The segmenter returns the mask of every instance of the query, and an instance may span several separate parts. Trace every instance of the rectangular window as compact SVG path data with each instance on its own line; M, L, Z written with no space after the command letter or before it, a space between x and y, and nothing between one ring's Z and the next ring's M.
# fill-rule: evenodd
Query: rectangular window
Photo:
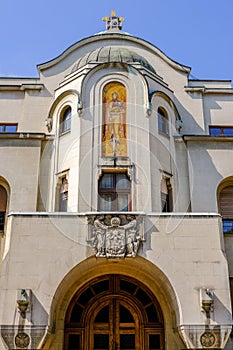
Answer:
M170 178L162 176L160 187L161 189L161 208L162 212L171 212L173 209L172 189Z
M109 173L105 172L101 177L99 181L98 192L99 196L98 205L98 210L103 211L131 211L131 183L126 173Z
M158 131L164 134L169 135L169 129L168 116L164 109L163 109L159 107L158 110Z
M209 126L209 132L211 136L233 136L233 126Z
M69 187L68 178L68 174L66 173L58 178L57 190L57 194L56 207L59 212L67 212L68 208L68 193Z
M5 212L0 212L0 231L4 231L5 216Z
M71 119L72 111L70 106L67 106L63 111L60 117L60 135L68 131L70 131L71 127Z
M230 277L230 288L231 298L232 310L233 308L233 277Z
M157 350L161 349L160 344L160 335L158 334L149 334L149 350Z
M222 219L223 229L223 233L233 233L233 219Z
M6 124L0 123L0 133L13 133L17 132L17 130L18 124Z
M69 337L69 345L68 349L71 350L79 350L81 349L80 345L81 347L80 340L80 334L70 334Z
M102 194L99 199L100 203L99 201L99 206L101 211L111 211L112 209L112 200L113 202L112 195L110 194Z

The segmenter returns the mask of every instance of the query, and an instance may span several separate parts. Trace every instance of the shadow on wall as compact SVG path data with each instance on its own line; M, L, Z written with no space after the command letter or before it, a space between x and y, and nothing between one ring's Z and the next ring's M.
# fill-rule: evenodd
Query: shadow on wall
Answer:
M0 328L1 335L8 349L25 348L36 349L41 348L40 345L45 337L47 331L48 325L48 314L40 302L35 295L31 291L27 290L27 297L30 296L24 300L17 300L16 310L15 317L15 324L11 325L1 325Z
M217 160L211 156L211 151L217 150L224 150L224 145L219 142L218 143L199 141L186 141L187 163L189 178L189 184L191 208L192 212L218 212L217 198L216 195L218 185L225 176L219 172L216 166ZM185 136L190 135L206 135L205 130L200 127L192 115L184 107L177 98L174 98L174 102L183 120L182 134ZM228 161L229 173L233 172L230 162ZM182 191L182 184L179 180L179 191ZM188 125L191 132L186 131L185 125ZM213 108L220 108L216 102ZM210 122L210 117L204 122L206 123Z

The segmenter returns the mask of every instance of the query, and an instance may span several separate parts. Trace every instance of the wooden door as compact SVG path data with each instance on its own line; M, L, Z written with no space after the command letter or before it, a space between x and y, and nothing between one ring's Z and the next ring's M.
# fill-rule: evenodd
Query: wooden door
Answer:
M93 314L90 326L90 331L89 335L90 341L90 350L137 350L142 349L142 343L140 346L139 326L139 322L136 311L135 309L124 301L119 299L118 297L113 297L99 306Z
M119 275L105 275L90 282L77 292L74 296L66 313L64 350L164 350L164 335L163 316L159 305L153 294L141 283L135 279Z

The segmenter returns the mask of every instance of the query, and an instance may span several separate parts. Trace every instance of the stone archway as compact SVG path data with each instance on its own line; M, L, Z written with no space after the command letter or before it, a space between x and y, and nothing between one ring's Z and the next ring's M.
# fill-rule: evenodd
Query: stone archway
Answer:
M57 289L54 295L50 310L50 323L48 328L52 330L52 334L47 336L43 349L50 350L64 350L64 344L69 344L67 339L69 332L69 319L72 306L82 293L86 287L103 278L108 275L120 275L124 279L130 283L135 283L141 286L143 291L149 292L155 302L156 310L160 310L158 315L162 315L162 322L164 331L163 336L162 345L165 349L174 350L185 347L178 332L174 332L180 321L180 312L178 300L171 284L168 279L160 269L146 259L138 256L132 259L112 259L96 258L92 256L74 267L63 279ZM146 318L145 312L142 307L137 306L138 319L135 317L135 324L139 323L143 323L143 317ZM127 302L127 306L132 304L132 296L128 295ZM127 309L133 316L136 310L132 307ZM103 299L106 305L101 304L104 308L110 301L110 299ZM86 313L86 320L94 322ZM117 296L114 302L118 302L120 300ZM156 342L156 337L154 337L152 341ZM113 297L115 292L110 293ZM147 341L145 336L143 342ZM109 308L113 307L109 303ZM123 296L120 292L120 298ZM124 301L123 308L126 305ZM93 309L89 308L90 312ZM81 337L84 337L82 332Z
M96 278L88 283L75 294L67 310L65 324L65 350L141 350L145 349L150 350L160 350L164 349L164 326L162 312L156 299L149 289L137 280L123 275L110 274Z

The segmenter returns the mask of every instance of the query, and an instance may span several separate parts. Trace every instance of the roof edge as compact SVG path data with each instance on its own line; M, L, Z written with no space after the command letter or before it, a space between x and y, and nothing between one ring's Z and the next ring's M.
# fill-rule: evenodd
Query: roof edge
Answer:
M58 63L64 58L78 48L90 43L97 41L106 40L114 37L114 39L120 40L124 39L132 42L137 42L146 47L155 53L166 61L170 66L187 74L189 74L191 67L181 64L173 60L169 57L161 50L157 47L144 39L131 35L124 33L111 33L107 32L105 33L97 34L82 39L75 43L70 46L58 56L46 62L37 65L38 72L52 67Z

